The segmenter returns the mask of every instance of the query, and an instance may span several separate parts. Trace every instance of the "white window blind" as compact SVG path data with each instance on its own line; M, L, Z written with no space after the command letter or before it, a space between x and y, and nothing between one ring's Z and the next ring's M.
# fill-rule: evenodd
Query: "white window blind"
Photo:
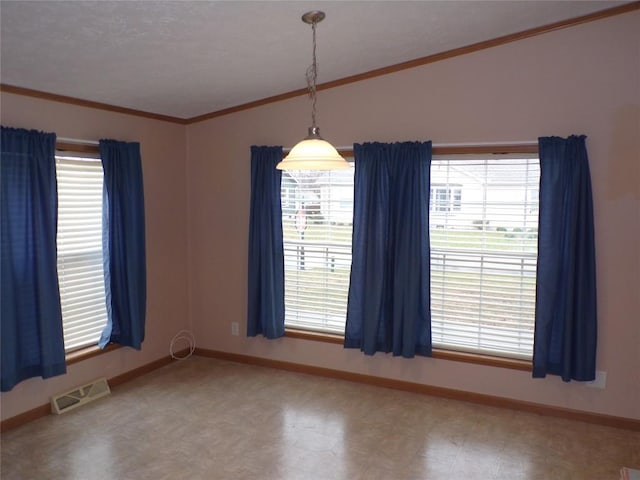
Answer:
M351 260L351 249L353 206L353 181L354 167L350 169L329 171L284 171L282 178L282 195L285 274L285 326L324 332L344 334L344 330Z
M436 347L528 359L532 357L535 306L535 283L537 251L539 163L537 158L499 155L478 157L434 157L431 168L431 181L438 189L429 196L437 201L430 209L432 338ZM437 198L444 191L454 191L454 208L440 208Z
M539 163L535 155L451 155L434 157L431 168L430 214L432 331L433 345L438 348L526 359L532 357L535 304L535 282L537 251ZM344 333L350 267L353 206L353 169L346 171L318 172L283 172L282 195L285 262L285 326L340 334Z
M58 187L58 207L57 262L62 310L65 351L69 352L87 346L96 344L107 322L103 268L102 245L102 203L103 171L101 163L98 159L56 156L56 168Z

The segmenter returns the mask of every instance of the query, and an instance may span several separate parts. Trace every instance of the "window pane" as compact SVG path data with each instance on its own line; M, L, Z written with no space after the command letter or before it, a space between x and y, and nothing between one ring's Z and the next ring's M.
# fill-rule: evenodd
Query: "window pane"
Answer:
M351 260L351 246L353 207L353 179L354 171L353 167L347 170L321 171L284 171L282 178L282 194L285 276L285 326L341 334L344 330Z
M449 155L433 158L431 170L430 211L432 330L434 347L528 359L532 356L537 248L538 198L539 169L538 160L525 155L472 157ZM351 242L353 207L353 169L346 171L318 172L283 172L282 193L285 264L285 326L344 334L351 256Z
M67 352L97 343L107 320L103 268L102 245L102 199L103 171L100 161L93 159L84 159L56 156L56 162L58 189L58 231L57 242L58 264L65 348Z
M535 302L535 281L537 250L537 240L539 167L537 158L511 158L487 156L482 158L434 158L431 171L432 184L438 185L434 198L438 202L440 190L451 193L451 208L444 208L438 203L430 209L432 331L434 346L445 348L516 357L531 358L532 354Z

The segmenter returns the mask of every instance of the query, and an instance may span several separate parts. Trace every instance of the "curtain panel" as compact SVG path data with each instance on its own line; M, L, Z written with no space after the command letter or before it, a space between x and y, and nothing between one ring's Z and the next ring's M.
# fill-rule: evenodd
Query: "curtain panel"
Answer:
M8 391L24 379L38 376L46 378L65 373L66 369L61 310L56 260L57 210L57 189L55 163L56 134L1 127L0 191L1 269L1 391Z
M556 137L544 137L539 139L540 177L540 191L538 257L536 293L536 310L533 367L533 377L543 377L547 374L560 375L565 382L572 380L590 381L595 379L597 334L596 275L593 208L591 182L585 140L586 136L571 136L567 139Z
M103 245L107 316L108 321L99 341L101 349L111 342L140 349L145 335L146 301L146 266L144 197L142 167L139 142L130 143L111 140L100 140L99 149L104 172Z
M431 142L407 142L388 144L376 143L354 144L355 163L352 262L344 344L345 348L357 348L371 356L377 351L392 352L394 356L431 355L429 212L430 169L432 149Z
M284 336L284 257L281 200L281 182L282 172L276 169L276 164L282 160L283 151L281 146L251 146L251 192L249 238L248 267L247 337L260 334L270 339Z

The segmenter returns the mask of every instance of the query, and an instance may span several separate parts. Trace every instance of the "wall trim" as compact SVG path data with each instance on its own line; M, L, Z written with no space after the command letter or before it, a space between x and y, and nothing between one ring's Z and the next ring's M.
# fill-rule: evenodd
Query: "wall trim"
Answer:
M200 348L196 348L194 355L277 369L343 380L370 385L451 399L489 406L527 412L547 416L635 431L640 431L640 420L630 418L620 417L540 404L531 402L428 385L411 382L344 371L253 356Z
M11 430L28 423L51 414L51 405L48 403L4 420L0 424L0 432L4 433L5 432Z
M637 0L629 3L577 17L533 28L483 41L420 58L415 59L326 82L317 85L317 90L326 90L401 71L414 68L510 43L559 30L634 11L640 9L640 1ZM187 124L196 123L242 111L308 94L307 88L303 88L212 112L186 119Z
M638 10L640 10L640 0L636 0L629 3L577 17L526 30L423 57L357 74L317 85L317 90L325 90L421 66L459 56L487 49L559 30ZM307 95L307 89L303 88L264 98L212 112L189 118L182 118L159 114L98 102L21 87L0 83L0 91L97 109L185 125L192 124L300 96Z
M532 372L532 360L521 360L512 358L450 350L434 347L430 358L491 366L496 367ZM335 344L342 346L344 342L344 336L342 335L310 331L292 328L285 328L285 337L313 341Z
M320 367L214 350L196 348L194 355L300 373L332 378L381 387L446 398L494 407L503 408L595 424L635 431L640 431L640 420L613 416L539 404L535 403L429 385ZM114 388L176 361L170 357L164 357L155 361L108 379L110 387ZM48 403L4 420L0 424L0 433L14 429L50 414L52 409ZM177 354L187 353L186 350Z
M176 361L169 356L162 358L108 379L110 388L116 388L121 385L169 364ZM47 403L12 417L5 419L0 422L0 432L5 432L16 428L33 421L51 414L51 404ZM176 353L176 355L187 354L189 349L185 349Z
M32 89L6 84L0 84L0 91L46 100L75 105L101 110L168 122L185 125L187 120L180 118L167 115L153 113L115 105L68 96L55 94L38 90Z
M122 346L116 344L110 343L102 350L98 345L94 345L77 350L66 354L65 359L67 366L78 363L93 357L102 355L117 349L122 348Z

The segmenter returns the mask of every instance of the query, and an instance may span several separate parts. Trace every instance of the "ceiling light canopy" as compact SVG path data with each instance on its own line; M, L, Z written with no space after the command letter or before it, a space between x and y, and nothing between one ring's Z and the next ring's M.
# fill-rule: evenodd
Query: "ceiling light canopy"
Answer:
M325 18L325 13L320 11L309 11L302 16L302 21L312 26L313 44L312 64L307 70L306 74L307 86L312 105L311 119L313 124L308 130L308 136L293 147L289 153L275 168L282 170L326 170L346 168L350 167L349 163L344 159L332 145L320 136L319 128L316 124L316 91L317 71L316 48L316 25Z

